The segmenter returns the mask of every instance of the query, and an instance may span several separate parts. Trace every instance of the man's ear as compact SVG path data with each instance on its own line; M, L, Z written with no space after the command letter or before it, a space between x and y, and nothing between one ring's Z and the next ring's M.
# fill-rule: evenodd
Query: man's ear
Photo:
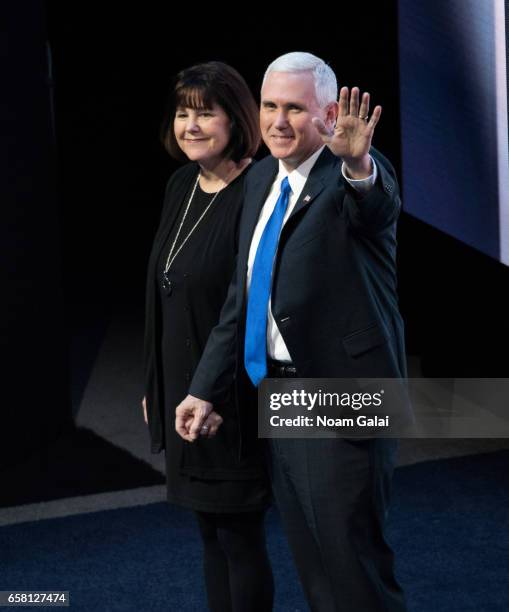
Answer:
M333 130L335 127L339 106L337 102L330 102L326 107L326 115L325 124L328 128Z

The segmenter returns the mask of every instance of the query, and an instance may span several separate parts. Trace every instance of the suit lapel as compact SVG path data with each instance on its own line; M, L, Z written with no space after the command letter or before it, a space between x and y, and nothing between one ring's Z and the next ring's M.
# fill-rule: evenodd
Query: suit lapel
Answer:
M245 199L243 209L243 221L241 225L241 235L239 243L239 250L237 262L238 270L238 295L242 304L244 303L248 261L251 242L254 231L259 218L260 212L267 197L278 171L278 162L274 159L269 171L258 179L253 181L245 195Z
M245 221L244 225L245 231L240 247L239 262L246 269L252 237L262 208L278 173L278 161L272 157L272 164L269 171L252 184L246 196L244 207ZM339 182L338 158L331 152L329 148L325 147L313 167L288 221L296 216L303 209L311 203L330 182L335 177Z
M278 172L278 164L275 158L271 170L257 180L253 182L246 196L246 200L244 206L245 224L244 222L245 231L242 243L243 251L241 255L240 261L244 261L246 265L250 246L253 234L260 215L261 210L269 193L275 178Z
M289 221L297 215L300 211L311 203L330 182L335 172L338 174L337 178L339 179L339 172L336 167L338 162L337 158L332 153L328 147L325 147L313 167L304 186L297 202L288 220Z
M269 172L252 183L246 196L244 207L245 222L238 260L244 271L247 269L247 264L252 237L262 208L278 173L278 161L274 158ZM330 182L335 177L339 182L338 160L326 146L314 165L288 221L297 215L303 209L311 203ZM242 278L245 282L245 272ZM288 223L283 228L283 232Z

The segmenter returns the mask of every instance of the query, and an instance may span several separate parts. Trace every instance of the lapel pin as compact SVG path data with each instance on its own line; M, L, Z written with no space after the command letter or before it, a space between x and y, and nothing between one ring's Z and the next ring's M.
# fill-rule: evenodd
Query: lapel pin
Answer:
M309 195L307 195L305 196L303 201L307 203L308 202L311 200L311 196Z

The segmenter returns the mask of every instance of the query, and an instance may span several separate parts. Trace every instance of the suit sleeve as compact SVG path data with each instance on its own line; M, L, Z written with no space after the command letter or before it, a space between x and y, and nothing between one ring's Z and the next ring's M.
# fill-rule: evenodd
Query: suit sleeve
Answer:
M189 394L204 400L212 402L216 411L220 412L217 406L226 401L231 390L237 367L237 338L239 326L239 304L242 304L242 296L238 296L239 287L243 272L239 267L238 250L238 241L245 210L243 205L237 226L236 237L237 258L234 272L228 290L225 302L221 310L219 322L212 330L199 363L195 371L189 390ZM251 168L248 172L243 185L243 203L245 199Z
M227 294L226 300L221 310L219 322L211 331L204 351L193 377L189 390L190 394L201 399L210 401L216 405L222 403L226 398L231 388L235 372L236 358L237 318L237 270L235 270Z
M401 202L399 194L399 188L394 168L386 158L373 148L370 152L377 165L378 174L375 184L366 194L360 194L343 178L346 192L343 204L343 210L352 228L360 233L371 235L379 233L394 223L398 218L401 208Z

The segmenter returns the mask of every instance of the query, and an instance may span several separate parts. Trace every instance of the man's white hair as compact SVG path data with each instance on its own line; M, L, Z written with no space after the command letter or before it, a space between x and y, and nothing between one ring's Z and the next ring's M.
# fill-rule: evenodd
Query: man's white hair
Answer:
M286 72L291 73L306 72L310 72L314 78L316 97L319 105L322 109L331 102L337 101L338 89L336 77L330 66L326 64L323 60L312 54L307 52L290 52L279 57L272 62L268 67L265 73L262 84L262 88L270 72Z

